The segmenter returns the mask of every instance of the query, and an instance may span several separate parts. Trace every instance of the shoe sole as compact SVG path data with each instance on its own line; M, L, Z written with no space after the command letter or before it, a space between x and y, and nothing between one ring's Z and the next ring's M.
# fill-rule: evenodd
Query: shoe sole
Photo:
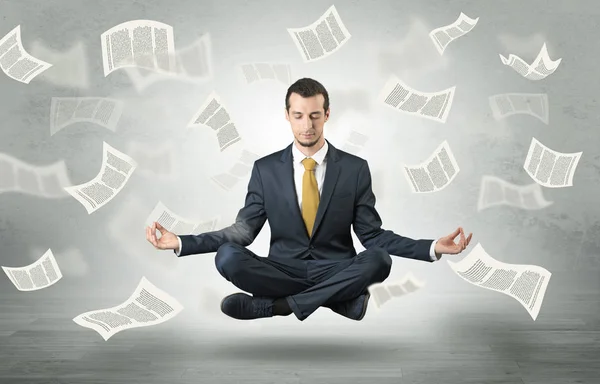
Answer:
M371 293L367 292L364 299L361 313L360 314L357 318L351 317L346 314L343 314L334 310L334 309L328 306L326 306L330 309L335 313L336 313L340 314L352 320L359 321L363 319L366 314L366 313L368 306L368 302L370 298L370 294Z
M370 297L370 293L365 294L365 298L363 304L363 309L361 313L361 314L357 320L358 321L362 320L366 314L367 308L368 308L368 304Z

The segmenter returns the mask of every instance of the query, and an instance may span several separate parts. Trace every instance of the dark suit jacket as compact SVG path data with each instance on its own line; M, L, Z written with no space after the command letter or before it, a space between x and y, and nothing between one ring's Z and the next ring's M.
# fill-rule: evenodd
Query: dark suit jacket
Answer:
M379 247L385 249L391 255L431 262L430 249L433 240L414 240L381 228L382 221L375 207L375 197L372 189L371 174L366 160L337 149L329 143L326 172L312 237L308 236L301 214L295 189L292 156L292 144L286 148L255 161L252 171L244 206L239 212L234 224L223 229L196 235L181 235L182 251L179 257L194 254L216 252L223 243L231 242L246 246L252 243L268 219L271 231L269 257L305 259L346 259L356 256L351 235L351 225L364 248Z

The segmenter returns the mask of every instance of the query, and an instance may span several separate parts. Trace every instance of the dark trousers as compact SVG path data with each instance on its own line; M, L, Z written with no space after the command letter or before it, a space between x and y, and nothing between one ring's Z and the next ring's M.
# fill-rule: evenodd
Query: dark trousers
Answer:
M356 298L365 292L371 284L382 282L389 276L392 263L390 255L382 248L371 248L360 253L352 259L336 260L306 260L266 257L260 257L241 245L229 242L224 244L218 249L215 259L216 268L222 276L242 290L258 297L285 298L296 317L300 320L304 320L321 306L326 306Z

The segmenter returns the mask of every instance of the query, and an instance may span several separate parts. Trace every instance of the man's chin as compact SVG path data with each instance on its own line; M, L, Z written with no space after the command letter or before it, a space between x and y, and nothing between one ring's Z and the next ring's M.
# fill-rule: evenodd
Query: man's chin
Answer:
M297 140L298 142L301 146L309 148L314 146L317 144L319 140L317 139L309 141L307 140Z

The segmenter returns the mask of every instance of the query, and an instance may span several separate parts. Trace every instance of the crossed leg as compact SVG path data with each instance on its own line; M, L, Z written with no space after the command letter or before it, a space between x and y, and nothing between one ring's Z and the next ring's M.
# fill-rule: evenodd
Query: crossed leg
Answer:
M338 272L297 294L286 297L287 302L294 313L299 320L304 320L321 306L329 306L333 304L354 299L366 292L368 287L375 283L383 282L390 274L392 262L391 258L387 252L381 248L371 248L360 253L355 257L351 259L340 261L341 267Z
M218 250L215 257L216 268L220 274L238 288L255 296L274 298L280 298L299 293L307 289L312 285L308 279L306 261L293 259L278 260L274 258L260 257L244 247L234 243L229 242L222 245Z
M329 306L336 303L354 299L364 293L371 284L384 281L389 275L392 261L388 253L380 248L371 248L360 253L352 259L336 260L311 260L283 259L260 257L244 247L233 243L225 243L219 249L215 258L215 265L221 275L240 289L256 296L275 298L285 298L290 308L299 320L304 320L321 306Z

